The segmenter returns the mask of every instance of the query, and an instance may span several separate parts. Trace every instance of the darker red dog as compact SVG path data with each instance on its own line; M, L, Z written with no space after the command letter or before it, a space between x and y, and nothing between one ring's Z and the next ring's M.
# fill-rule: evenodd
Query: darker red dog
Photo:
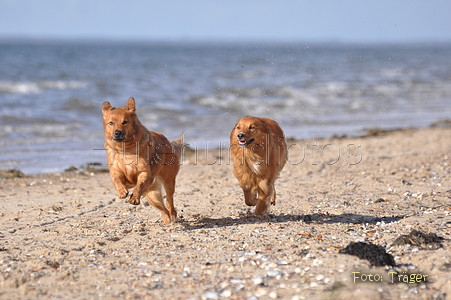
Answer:
M173 202L173 196L175 189L175 184L180 165L181 143L177 140L171 143L164 135L147 130L140 122L135 112L136 108L134 98L130 98L125 106L117 108L111 106L109 102L103 103L102 108L105 139L105 145L111 177L120 198L125 198L128 194L128 189L134 188L129 203L139 205L141 196L145 196L149 203L161 211L165 225L176 219L177 214ZM167 209L164 203L161 191L163 185L166 192Z

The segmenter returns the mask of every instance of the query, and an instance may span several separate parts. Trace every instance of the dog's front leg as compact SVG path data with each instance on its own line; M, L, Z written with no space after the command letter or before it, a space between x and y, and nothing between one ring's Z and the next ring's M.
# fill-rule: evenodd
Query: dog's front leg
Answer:
M112 173L111 176L113 183L118 193L119 198L121 198L122 199L127 197L128 193L128 191L124 184L125 180L124 174Z
M152 183L154 179L154 177L149 175L147 172L143 172L139 174L137 179L137 183L129 200L129 204L130 203L134 205L139 205L140 203L140 199L143 194L149 187Z
M269 205L273 197L273 194L275 191L270 181L266 180L262 180L258 182L259 190L258 199L255 211L256 216L257 215L264 215L268 214L269 210ZM274 204L275 202L275 195L274 197Z
M254 194L249 186L245 186L241 188L243 189L243 192L244 194L245 204L249 206L254 206L257 204L258 198L257 199L255 192Z

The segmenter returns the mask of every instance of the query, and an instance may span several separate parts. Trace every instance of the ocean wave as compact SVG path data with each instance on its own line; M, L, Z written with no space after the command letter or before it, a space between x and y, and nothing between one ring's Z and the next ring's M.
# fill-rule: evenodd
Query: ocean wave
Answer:
M38 87L45 89L56 89L60 90L73 89L83 89L88 87L88 83L81 81L62 81L58 80L56 81L38 81L37 83Z
M77 98L72 98L64 101L62 109L68 111L78 110L81 111L91 111L95 110L96 111L100 109L99 106L87 101L88 100L84 100Z
M40 93L41 89L38 87L36 83L18 82L9 82L1 81L0 84L0 93L24 94L35 94Z
M15 147L20 146L25 146L29 145L31 147L27 151L35 152L41 148L49 150L53 148L52 143L62 143L62 144L75 141L78 145L83 145L89 150L90 141L85 139L98 134L94 132L87 133L80 130L81 124L58 124L52 125L46 124L44 125L25 125L13 126L9 125L0 127L0 155L4 155L5 151L10 151L14 152ZM65 149L69 151L71 149Z
M216 94L194 96L190 100L191 103L203 106L212 107L230 112L262 114L271 111L291 115L301 114L305 112L326 112L337 108L333 106L338 101L332 101L343 97L344 94L350 94L345 87L341 87L336 84L324 85L313 88L299 88L291 86L285 86L270 88L230 88L218 90ZM357 108L361 105L353 102L361 102L358 97L351 100L340 100L340 106L344 108L352 107Z
M190 103L210 108L222 110L230 113L255 114L271 111L277 111L286 115L293 115L305 113L332 115L338 113L375 113L383 107L387 109L408 103L428 102L432 99L451 99L451 83L443 82L425 82L412 79L408 81L376 82L340 82L336 81L324 82L310 82L304 86L281 86L269 88L265 87L232 87L215 89L215 93L204 95L197 95L190 98Z
M81 81L64 81L58 80L56 81L45 81L27 82L5 81L0 81L0 93L21 94L37 94L41 93L44 89L62 90L73 89L83 89L88 87L88 83Z
M3 125L13 125L15 126L23 124L45 125L62 124L56 120L50 119L48 118L30 117L29 116L23 117L15 115L10 115L6 114L1 116L0 120Z

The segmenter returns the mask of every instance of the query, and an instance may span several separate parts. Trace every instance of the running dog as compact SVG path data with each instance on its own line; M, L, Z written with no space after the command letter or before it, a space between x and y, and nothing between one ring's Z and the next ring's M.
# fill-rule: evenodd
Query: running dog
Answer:
M136 110L135 99L131 97L125 106L117 108L111 106L109 102L103 102L102 109L106 152L111 178L120 198L126 198L128 194L128 189L134 188L128 202L135 205L140 204L141 196L145 196L149 203L161 211L164 224L168 224L178 216L173 201L173 196L175 189L176 177L179 171L181 150L181 137L175 141L171 142L162 134L147 130L140 122L135 112ZM162 185L166 192L166 198L167 209L164 203L162 195Z
M233 129L230 135L231 156L234 164L233 172L243 190L246 205L251 206L256 206L255 211L255 215L264 215L268 213L269 209L269 204L275 205L276 195L274 184L287 159L287 146L283 132L278 123L271 119L246 116L239 120Z

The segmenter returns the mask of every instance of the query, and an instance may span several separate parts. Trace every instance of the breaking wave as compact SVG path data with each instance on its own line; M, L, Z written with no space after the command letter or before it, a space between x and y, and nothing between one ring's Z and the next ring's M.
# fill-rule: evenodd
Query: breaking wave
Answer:
M46 81L28 82L6 81L0 81L0 93L23 94L38 94L43 92L43 90L57 90L80 89L88 88L88 84L86 82L78 81L64 81L58 80L56 81Z

